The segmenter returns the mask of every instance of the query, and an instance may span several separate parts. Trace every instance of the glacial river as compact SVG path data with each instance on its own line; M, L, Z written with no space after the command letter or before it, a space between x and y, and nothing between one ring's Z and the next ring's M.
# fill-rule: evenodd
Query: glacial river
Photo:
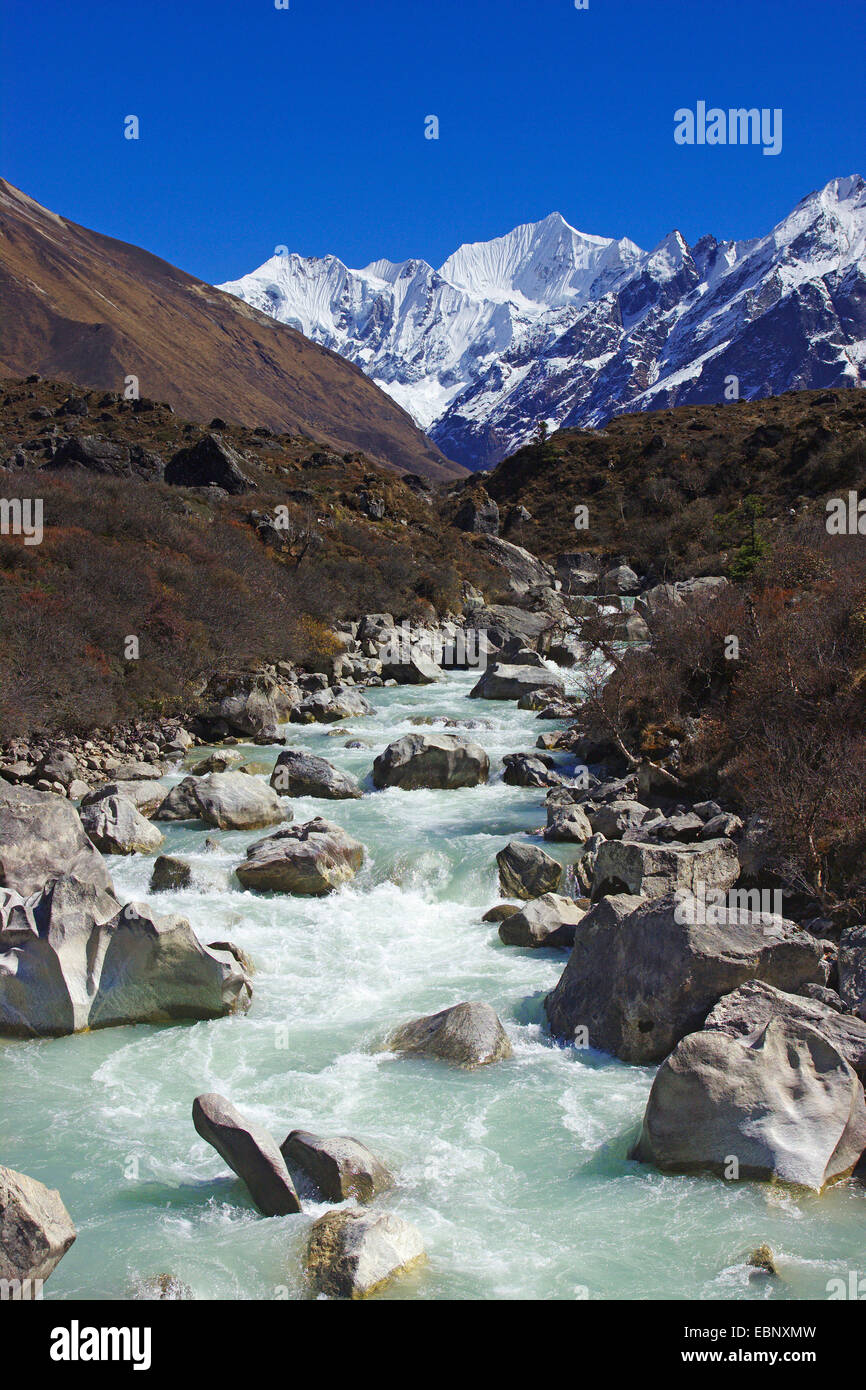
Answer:
M355 802L292 801L296 822L321 814L341 824L367 846L367 864L352 885L321 901L241 891L231 872L248 843L270 832L226 833L170 824L163 851L188 857L196 873L196 889L153 897L158 912L182 912L205 942L231 938L255 960L254 1003L248 1016L185 1025L118 1028L54 1040L0 1041L0 1161L59 1188L80 1234L45 1287L45 1298L127 1299L148 1276L170 1271L203 1299L268 1299L305 1296L301 1262L310 1222L327 1208L307 1202L302 1215L261 1219L239 1182L193 1129L189 1111L195 1094L217 1089L281 1140L294 1127L361 1138L394 1169L399 1185L386 1201L423 1232L429 1262L379 1296L430 1299L630 1299L825 1298L828 1279L865 1267L866 1189L847 1182L819 1197L794 1195L763 1185L661 1175L627 1159L654 1073L596 1054L553 1045L544 1032L542 1001L565 965L564 953L505 948L481 915L499 898L494 854L511 838L544 824L544 791L507 787L501 780L503 754L532 748L540 731L557 727L509 704L467 700L473 675L457 675L437 686L366 691L375 715L345 723L336 737L327 726L291 727L291 739L362 778L376 754L425 716L488 720L492 726L472 733L491 753L492 781L482 788L443 792L388 790ZM469 1073L382 1052L376 1047L394 1024L463 1000L485 1000L498 1011L514 1045L514 1059ZM152 857L109 860L120 897L147 900ZM764 1241L776 1252L781 1279L751 1278L744 1261ZM248 757L272 764L279 749L248 748ZM575 847L561 844L551 849L567 865ZM364 741L363 749L345 749L349 737Z

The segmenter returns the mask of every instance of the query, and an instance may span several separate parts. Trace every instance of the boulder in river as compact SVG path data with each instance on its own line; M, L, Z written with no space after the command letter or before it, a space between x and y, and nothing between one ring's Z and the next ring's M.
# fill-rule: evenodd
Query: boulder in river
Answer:
M585 812L578 804L561 802L549 802L547 806L547 825L543 833L546 841L557 842L584 843L592 837L593 829Z
M357 1299L366 1297L398 1275L406 1272L426 1258L421 1234L410 1223L390 1212L377 1213L349 1209L327 1213L316 1221L311 1228L306 1260L307 1272L314 1289L330 1297Z
M200 817L207 825L224 830L248 830L262 828L291 819L291 811L272 788L257 779L238 772L210 773L201 778L194 779L194 793Z
M359 799L364 795L356 778L337 769L325 759L302 750L288 749L280 753L270 779L270 786L281 796L311 796L330 800Z
M160 807L166 799L166 789L161 782L154 780L140 781L110 782L102 785L82 796L80 814L96 803L108 797L120 796L133 804L139 814L149 819Z
M356 1139L346 1136L324 1138L302 1130L293 1130L280 1147L289 1170L300 1169L313 1183L324 1201L341 1202L351 1198L365 1204L394 1185L393 1176L368 1148Z
M592 892L593 901L608 894L626 893L652 898L678 890L697 895L711 890L725 892L735 883L740 871L737 848L731 840L723 838L692 844L655 844L607 839L599 846L595 862Z
M149 886L151 892L175 891L192 887L192 873L191 866L185 860L172 856L161 855L155 860Z
M82 807L80 814L83 827L97 849L106 854L127 855L138 853L146 854L155 851L163 842L163 835L151 822L141 815L131 801L122 796L108 796Z
M196 777L189 775L169 790L154 815L156 821L171 821L196 820L200 818L200 810L196 795Z
M343 685L312 692L292 709L290 719L294 722L305 724L312 723L335 723L354 718L368 715L372 712L369 703L357 690L348 686Z
M579 1029L587 1029L589 1045L631 1063L648 1064L661 1061L685 1035L702 1027L707 1014L722 997L752 979L762 979L782 990L794 993L810 982L824 982L823 945L793 923L739 909L720 909L713 924L683 922L674 897L643 902L625 894L602 898L583 919L563 975L544 1003L553 1036L571 1041Z
M6 1167L0 1167L0 1280L23 1282L47 1279L76 1239L77 1233L58 1190L50 1189L38 1180ZM18 1290L22 1297L38 1298L38 1290L25 1287Z
M564 685L561 678L550 670L531 666L522 666L494 663L487 668L471 691L470 698L494 700L517 700L531 692L544 690L560 696L564 694Z
M501 922L499 929L500 939L505 945L534 948L553 948L570 949L573 945L577 928L586 914L586 908L582 907L573 899L550 892L527 904L525 908L509 916Z
M866 1102L862 1086L852 1067L825 1035L803 1022L776 1015L756 1033L736 1037L715 1028L686 1035L660 1067L652 1087L634 1157L670 1172L709 1171L728 1178L776 1181L820 1191L828 1184L851 1173L866 1148Z
M354 877L363 864L364 846L337 825L318 817L306 823L289 827L255 843L248 848L246 861L237 866L236 874L243 887L261 891L284 892L304 896L321 896L331 892Z
M409 1055L429 1056L469 1069L512 1057L511 1043L495 1011L486 1003L464 1002L431 1015L416 1019L400 1027L391 1034L386 1043L387 1050Z
M475 786L486 781L489 775L489 757L481 745L461 735L446 733L412 733L404 736L390 744L374 761L373 780L376 788L396 787L406 790L425 788L452 789Z
M111 890L111 880L105 862L84 831L78 812L68 801L52 793L0 781L0 885L26 897L41 890L50 878L69 875L103 890Z
M524 899L538 898L547 893L555 893L562 879L563 868L554 858L536 846L513 841L497 853L496 859L499 871L499 889L504 895Z
M816 986L806 986L807 994L787 993L761 980L750 980L733 992L722 997L706 1018L703 1028L720 1030L734 1037L756 1036L774 1018L778 1017L807 1024L825 1035L854 1069L862 1081L866 1083L866 1022L824 1000L823 995L833 993Z
M226 1098L218 1093L213 1092L196 1096L192 1110L193 1125L200 1136L213 1146L228 1165L246 1185L258 1209L264 1216L280 1216L300 1212L301 1204L280 1150L271 1134L263 1127L246 1120Z
M549 787L562 784L562 776L556 769L556 762L549 754L537 752L506 754L503 759L504 769L503 782L509 785L528 787Z
M219 1017L248 1009L252 997L249 978L233 959L204 947L183 917L155 918L144 904L122 907L110 893L66 876L50 880L42 891L25 900L12 891L0 889L0 1034L19 1036L64 1035L87 1028Z

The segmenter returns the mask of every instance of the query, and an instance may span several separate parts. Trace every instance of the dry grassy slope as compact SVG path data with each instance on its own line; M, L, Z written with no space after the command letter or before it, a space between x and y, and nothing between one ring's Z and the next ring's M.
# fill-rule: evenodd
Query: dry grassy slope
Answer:
M547 559L559 552L625 553L642 567L677 575L719 572L725 565L733 533L718 525L718 517L735 509L747 494L758 494L764 503L767 529L798 512L822 509L825 500L852 488L866 494L866 390L799 391L759 401L680 408L617 417L600 431L561 430L545 444L526 446L468 488L483 484L502 509L522 503L533 517L521 527L521 542ZM581 503L589 507L589 531L575 530L574 507Z
M35 372L92 387L118 391L128 373L138 376L142 395L170 401L179 415L205 422L216 414L248 426L267 425L278 431L305 431L339 451L361 449L381 464L436 479L460 477L466 471L446 459L404 411L351 364L286 327L143 250L79 226L46 209L8 183L0 179L0 298L3 308L0 372L13 376Z

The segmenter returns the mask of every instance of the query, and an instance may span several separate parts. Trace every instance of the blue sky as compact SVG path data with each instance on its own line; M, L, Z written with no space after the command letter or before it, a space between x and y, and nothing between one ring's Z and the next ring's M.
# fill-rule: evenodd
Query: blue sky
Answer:
M280 243L309 256L333 251L351 265L418 255L437 265L462 241L487 239L556 209L583 232L629 237L649 248L676 225L691 242L706 231L736 238L763 233L809 191L836 175L866 171L862 62L866 46L866 4L852 0L593 0L580 12L571 0L290 0L289 10L276 10L272 0L211 0L207 3L67 3L57 0L4 0L1 127L3 176L67 217L146 248L212 282L236 277L264 261ZM711 105L783 108L782 154L770 158L754 147L679 147L673 142L673 112L703 99ZM440 120L440 140L424 140L424 118L434 113ZM140 140L123 139L123 118L140 117Z

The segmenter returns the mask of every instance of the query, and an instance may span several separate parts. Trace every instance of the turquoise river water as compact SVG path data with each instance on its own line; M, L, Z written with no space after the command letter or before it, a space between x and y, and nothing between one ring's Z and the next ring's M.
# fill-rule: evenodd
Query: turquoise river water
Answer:
M195 1094L217 1089L281 1140L294 1127L361 1137L397 1172L398 1186L387 1202L423 1232L429 1262L379 1296L427 1299L825 1299L827 1280L863 1266L866 1188L847 1182L818 1197L795 1196L763 1185L661 1175L627 1158L653 1075L597 1053L556 1046L545 1033L542 1000L564 967L564 953L506 948L481 914L499 899L494 855L508 840L544 824L544 792L503 784L501 755L533 747L540 730L556 728L509 704L468 700L470 673L430 687L372 690L373 717L346 722L337 737L325 726L291 727L291 739L363 778L380 750L425 717L489 720L490 727L472 732L492 756L491 782L474 790L373 793L356 802L292 801L296 822L322 813L356 835L367 848L367 863L352 885L320 901L241 891L232 871L248 843L268 832L222 834L190 825L166 826L165 850L191 859L196 889L149 897L150 857L110 860L118 894L186 915L204 942L230 938L252 955L257 967L253 1007L247 1016L185 1025L118 1028L59 1039L0 1042L0 1153L3 1163L59 1188L79 1231L78 1239L45 1286L45 1299L133 1297L142 1279L167 1270L191 1286L197 1298L264 1299L303 1297L302 1256L309 1225L326 1207L307 1203L304 1214L264 1220L215 1152L194 1131L189 1114ZM496 1008L513 1042L514 1059L469 1073L376 1050L393 1024L472 998ZM776 1252L781 1279L749 1278L744 1258L764 1241ZM272 763L279 749L249 748L249 757ZM552 848L565 865L574 858L575 846ZM204 850L207 834L220 842L217 851ZM368 746L348 751L350 736Z

